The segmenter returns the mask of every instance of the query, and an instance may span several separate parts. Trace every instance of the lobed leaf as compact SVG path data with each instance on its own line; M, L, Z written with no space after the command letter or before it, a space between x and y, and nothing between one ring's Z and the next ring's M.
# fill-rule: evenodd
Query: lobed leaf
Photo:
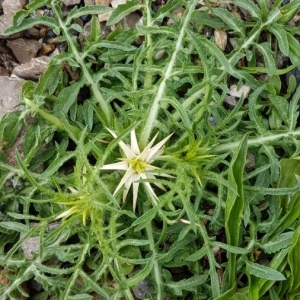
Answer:
M173 290L175 295L180 296L184 295L183 294L183 290L193 291L194 290L198 287L205 283L207 281L208 275L195 275L191 277L190 278L181 280L176 282L169 282L165 285L169 288Z
M132 12L133 12L140 9L143 5L136 0L130 0L132 1L127 1L126 4L122 4L117 7L112 13L110 17L107 22L107 26L110 26L115 24L119 22L126 16Z
M278 42L280 51L286 56L290 55L289 54L289 45L286 31L285 31L284 27L277 24L273 24L269 29L269 31L275 35L276 39Z
M271 76L275 74L276 70L276 64L269 44L267 43L262 43L258 44L255 44L256 48L260 51L264 58L265 64L265 66L269 75Z
M21 22L20 20L16 20L16 23L20 25L16 26L12 26L6 29L3 34L6 35L11 35L31 28L35 26L43 25L52 28L55 32L59 33L60 31L59 23L55 19L44 16L40 16L35 18L25 19Z
M104 13L110 12L112 10L111 8L107 6L95 5L86 5L86 6L79 8L76 5L69 13L68 11L67 17L65 21L66 26L68 26L71 22L72 20L80 17L86 15L100 15Z
M283 233L276 237L274 239L262 244L260 244L260 247L267 253L275 253L281 250L290 246L293 234L294 234L293 231L291 231Z
M285 276L283 276L283 274L273 268L255 263L248 261L246 261L246 269L250 274L255 276L256 277L269 280L276 281L281 281L286 280Z
M223 22L231 29L235 32L239 33L242 37L245 37L245 27L244 23L233 14L231 13L227 10L220 8L215 8L212 10L215 15L222 19Z
M245 9L250 13L252 17L257 19L261 19L261 12L259 8L253 1L249 0L235 0L235 4Z
M290 267L291 272L291 276L289 282L289 290L291 293L296 291L299 290L300 284L300 271L299 267L300 261L300 253L299 249L300 245L300 227L298 226L294 232L292 239L291 245L289 249L288 258L288 263Z
M228 190L227 195L225 206L225 226L227 241L228 244L232 246L238 246L239 242L240 234L240 228L242 221L242 216L244 208L245 202L243 191L243 171L246 163L247 143L247 138L248 137L244 136L235 152L230 165L228 173L228 181L238 192L238 196L230 190ZM229 257L229 279L231 288L234 284L236 273L236 254L230 252Z

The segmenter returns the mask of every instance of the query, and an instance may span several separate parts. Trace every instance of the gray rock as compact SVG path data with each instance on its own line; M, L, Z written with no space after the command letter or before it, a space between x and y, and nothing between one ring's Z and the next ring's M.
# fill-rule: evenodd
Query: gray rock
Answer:
M4 0L2 4L2 8L3 8L4 15L8 15L12 16L16 11L20 9L25 5L26 1L27 0Z
M145 299L147 295L153 291L153 287L148 280L144 279L145 280L140 281L137 285L133 290L134 294L137 299Z
M3 15L0 16L0 38L4 37L3 33L5 30L6 29L12 25L12 21L14 13L25 5L26 1L27 0L1 0L1 4L3 11ZM17 34L13 36L16 37L20 36L20 34Z
M87 5L95 5L95 0L84 0L84 4Z
M23 79L16 77L0 76L0 86L1 90L0 97L0 118L1 118L7 113L21 108L19 100L19 95L21 92L22 86L25 81Z
M13 74L21 78L28 80L38 80L40 76L44 73L47 67L48 63L50 59L48 56L41 56L36 58L32 58L30 62L16 66L13 71Z
M80 4L81 0L64 0L63 3L67 6L72 6Z
M36 237L31 237L25 240L21 246L22 249L24 253L24 256L28 259L32 259L34 255L34 253L38 253L39 249L39 243L40 245L39 236ZM21 236L22 238L22 235Z
M9 76L10 74L8 70L0 66L0 76Z
M7 46L11 49L17 60L21 63L25 63L30 62L32 58L36 57L38 52L42 45L41 41L39 41L31 39L17 38L18 39L8 40L7 42Z
M21 246L22 249L24 253L24 255L27 259L31 259L33 258L35 253L38 253L39 249L40 241L39 236L32 236L34 237L30 237L23 242ZM59 222L56 222L48 224L47 229L48 230L52 230L60 226L61 223ZM31 224L30 222L30 227L33 227L37 225L37 223L33 222ZM20 235L20 239L21 238L25 235L21 233Z
M134 12L131 13L123 18L124 19L120 22L124 29L125 30L127 30L131 28L134 28L139 21L141 17L140 16L140 15Z
M3 38L4 36L4 31L9 27L12 25L12 16L8 15L1 15L0 18L0 38Z

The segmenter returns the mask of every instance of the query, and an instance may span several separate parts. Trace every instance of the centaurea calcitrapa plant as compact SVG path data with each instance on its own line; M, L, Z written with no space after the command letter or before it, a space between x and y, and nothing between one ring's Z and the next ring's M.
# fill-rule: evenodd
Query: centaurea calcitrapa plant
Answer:
M239 0L231 1L168 0L163 6L151 1L128 1L114 10L108 7L94 6L75 7L67 13L62 0L34 0L15 14L12 26L5 31L9 35L34 27L48 26L67 50L51 59L48 68L38 82L27 81L24 85L20 99L25 109L7 115L1 120L0 203L0 254L1 276L0 299L183 299L298 299L300 295L299 251L300 243L299 213L300 209L299 174L300 170L299 115L298 110L300 93L295 76L286 75L299 66L300 58L299 29L295 24L300 8L300 1ZM133 11L139 13L141 18L134 28L124 30L119 22ZM82 30L75 19L92 14L89 36L79 40ZM104 38L96 15L112 12L106 26L113 26L110 34ZM17 162L11 165L8 155L20 133L24 136L22 147L16 153ZM237 94L233 106L226 103L234 84L237 91L244 87L250 92ZM24 252L24 245L38 240L38 247L29 255ZM218 40L219 35L227 38L227 48L222 47ZM278 66L278 57L285 57L286 66ZM285 85L281 84L283 76L288 79ZM45 8L48 16L40 15Z

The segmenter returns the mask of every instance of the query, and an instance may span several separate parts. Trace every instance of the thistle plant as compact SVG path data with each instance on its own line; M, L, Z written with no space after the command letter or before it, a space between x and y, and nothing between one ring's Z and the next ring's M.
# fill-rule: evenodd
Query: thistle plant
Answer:
M1 275L8 283L0 289L0 299L20 299L21 295L38 299L91 299L98 296L107 299L294 299L299 298L299 179L299 117L298 106L300 95L295 76L288 76L284 87L281 78L299 66L299 30L292 24L300 9L299 2L238 0L220 5L215 1L169 1L155 10L152 1L129 1L115 9L99 6L75 7L66 15L59 0L34 0L14 16L13 26L6 30L6 34L13 34L37 26L48 26L66 46L67 51L52 58L47 69L38 82L29 81L24 84L20 100L25 107L23 111L10 113L0 121L1 151L0 159L0 255ZM143 17L135 27L124 31L118 22L135 10ZM23 127L24 141L14 165L9 164L9 153ZM107 25L115 25L109 35L104 38L96 15L111 12ZM82 30L75 19L87 14L92 15L89 35L82 38ZM23 252L24 244L31 238L39 239L39 247L30 257ZM227 105L234 85L238 91L246 85L251 91L235 97L234 105ZM223 49L218 42L216 32L228 36L227 48ZM289 61L287 68L279 68L277 63L280 55ZM54 17L41 16L35 12L46 7ZM28 287L33 281L41 288L30 295ZM70 78L68 67L78 76ZM237 14L230 11L233 5Z

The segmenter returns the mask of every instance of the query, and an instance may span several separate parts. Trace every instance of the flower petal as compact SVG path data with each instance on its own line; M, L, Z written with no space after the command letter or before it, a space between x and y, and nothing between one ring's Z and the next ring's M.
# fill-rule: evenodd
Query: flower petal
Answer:
M132 130L131 133L131 149L136 155L140 154L140 151L137 140L135 130Z
M147 163L150 161L146 159L147 155L147 154L149 150L153 144L158 135L158 132L154 137L144 149L140 155L139 154L138 159L145 161Z
M176 178L173 176L165 173L153 172L151 170L151 174L157 176L165 177L170 178Z
M157 204L156 200L158 200L158 197L156 195L149 182L144 182L144 184L151 197L151 198L153 201L156 206ZM147 179L147 178L146 174L142 173L140 175L141 179Z
M71 194L77 194L78 193L78 189L77 191L76 189L72 187L68 187L68 188L71 192Z
M174 133L172 133L157 144L152 148L148 150L146 155L145 160L146 162L150 162L152 161L162 153L163 152L159 152L159 151L168 140L173 134Z
M109 132L114 138L117 138L117 134L113 131L106 127L106 128Z
M129 166L127 162L125 161L121 161L121 162L110 164L105 165L99 168L102 170L128 170Z
M134 169L130 167L126 172L122 178L119 184L113 194L114 197L116 194L120 189L123 185L128 189L130 186L132 182L132 176L135 172L135 170ZM128 191L126 194L127 195Z
M139 183L140 176L138 174L134 174L132 177L133 181L132 183L133 191L133 211L135 212L137 200L138 195Z
M118 143L120 147L121 147L127 158L131 159L132 158L136 156L136 155L123 141L119 141ZM111 130L107 128L106 128L109 132L114 138L118 138L117 137L116 133Z
M156 186L164 191L167 191L165 187L159 182L153 182L154 186L155 184ZM147 173L146 176L148 179L156 179L156 178L153 174Z
M78 210L78 208L76 207L71 207L71 208L65 211L56 217L56 219L59 219L67 217L77 212Z

